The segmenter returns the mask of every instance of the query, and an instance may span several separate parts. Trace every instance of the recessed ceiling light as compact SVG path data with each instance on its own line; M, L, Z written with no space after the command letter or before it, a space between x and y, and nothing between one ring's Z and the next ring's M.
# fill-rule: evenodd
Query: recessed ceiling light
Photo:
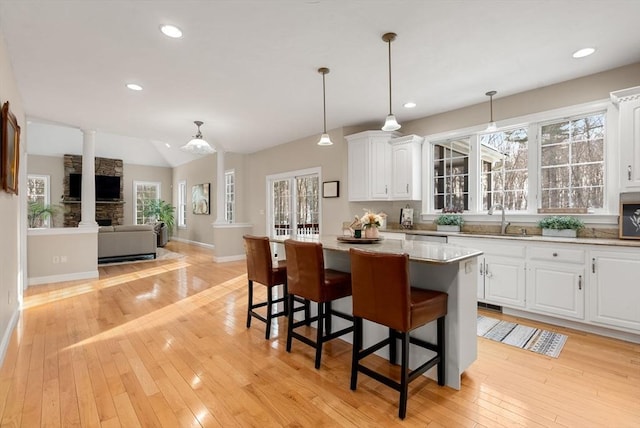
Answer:
M408 102L403 105L406 108L414 108L416 107L416 103L414 102Z
M582 58L590 55L594 53L595 52L595 48L588 47L590 48L583 48L576 51L572 54L573 58Z
M160 26L160 28L161 32L167 36L173 38L178 38L182 37L182 31L177 27L172 25L166 24L164 24Z
M165 143L165 145L167 148L171 148L171 145L169 143Z
M134 83L130 83L125 86L131 90L136 91L140 91L143 89L142 86L139 85Z

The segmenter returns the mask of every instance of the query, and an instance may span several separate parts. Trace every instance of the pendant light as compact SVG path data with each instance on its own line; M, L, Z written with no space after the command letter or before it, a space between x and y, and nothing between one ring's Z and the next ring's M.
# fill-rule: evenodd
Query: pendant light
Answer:
M202 134L200 130L200 126L203 125L203 121L194 121L194 123L197 127L197 133L188 143L181 147L181 150L192 154L196 154L200 155L209 154L215 153L215 149L212 148L206 140L204 140Z
M394 41L397 35L394 33L386 33L382 36L382 40L388 44L388 64L389 86L389 113L382 128L383 131L394 131L400 129L401 125L397 122L395 117L392 112L392 108L391 69L391 42Z
M326 103L325 80L325 75L331 71L325 67L320 67L317 71L322 74L323 92L323 116L324 120L323 125L323 132L320 139L317 144L320 146L325 146L334 145L330 138L326 130Z
M492 91L488 91L485 95L490 97L490 121L486 129L486 131L490 132L494 132L497 130L497 126L493 119L493 96L497 94L497 91L493 90Z

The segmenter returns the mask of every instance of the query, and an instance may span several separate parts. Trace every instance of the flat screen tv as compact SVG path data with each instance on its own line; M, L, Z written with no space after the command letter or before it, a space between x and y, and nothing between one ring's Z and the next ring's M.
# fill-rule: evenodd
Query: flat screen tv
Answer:
M120 200L120 177L99 175L95 175L95 191L97 201L109 201ZM82 190L82 174L71 173L69 179L69 196L72 198L81 199Z

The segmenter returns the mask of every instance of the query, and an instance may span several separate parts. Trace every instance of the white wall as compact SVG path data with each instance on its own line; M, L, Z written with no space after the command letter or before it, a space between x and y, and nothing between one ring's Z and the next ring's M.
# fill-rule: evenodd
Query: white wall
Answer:
M10 336L17 320L23 282L26 275L25 261L26 257L26 223L20 216L20 206L26 204L26 199L22 196L11 195L0 190L0 223L3 227L2 240L0 247L0 365L2 362ZM16 117L19 125L22 130L20 152L20 172L18 184L24 183L26 175L24 158L26 135L25 117L22 102L11 66L3 35L0 29L0 103L10 101L10 109Z

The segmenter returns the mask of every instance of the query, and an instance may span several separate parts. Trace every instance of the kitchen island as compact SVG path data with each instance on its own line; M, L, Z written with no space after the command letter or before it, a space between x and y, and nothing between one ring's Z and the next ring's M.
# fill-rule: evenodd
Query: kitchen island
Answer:
M322 243L324 249L325 267L343 271L350 271L349 249L353 247L379 253L408 254L410 259L410 270L411 286L432 289L448 293L448 311L445 324L446 330L446 339L445 355L446 361L445 384L456 389L460 389L462 372L477 358L476 318L477 314L476 298L478 258L483 251L440 243L386 239L370 244L350 243L340 242L337 236L328 236L300 237L293 238L300 241ZM364 346L379 341L388 335L388 328L364 320ZM418 366L429 357L431 351L411 348L410 365L412 369ZM413 334L417 337L434 342L436 333L435 324L433 323L416 330ZM346 313L351 313L352 304L349 296L332 303L335 308ZM277 245L276 252L281 258L285 258L283 241L288 238L283 236L271 239ZM334 324L336 330L347 326L347 321L336 318ZM388 358L387 348L376 353L383 357ZM435 368L426 373L430 377L435 378ZM351 343L351 335L342 336Z

